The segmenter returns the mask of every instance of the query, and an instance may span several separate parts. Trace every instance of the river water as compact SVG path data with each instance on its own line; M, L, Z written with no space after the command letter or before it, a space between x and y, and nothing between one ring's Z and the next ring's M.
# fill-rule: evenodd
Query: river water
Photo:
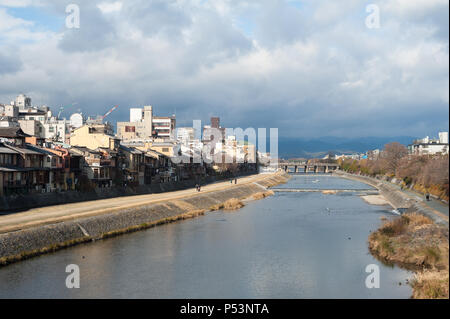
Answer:
M380 218L393 216L389 207L368 205L355 193L340 193L333 195L318 193L280 192L266 199L248 202L243 209L233 212L213 212L201 217L162 226L97 242L74 247L0 268L0 298L410 298L411 288L404 281L413 274L398 268L384 265L370 255L367 246L368 234L380 225ZM371 188L364 184L331 176L294 175L288 183L279 187L295 188L352 189L364 189ZM65 282L68 275L65 271L68 264L77 264L80 270L80 289L67 289ZM380 288L367 289L365 282L368 275L365 271L368 264L378 265L380 270Z

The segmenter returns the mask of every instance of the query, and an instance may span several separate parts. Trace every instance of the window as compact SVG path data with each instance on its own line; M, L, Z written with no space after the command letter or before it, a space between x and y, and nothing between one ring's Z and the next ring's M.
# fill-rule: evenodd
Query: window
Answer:
M135 131L135 126L125 126L125 132L130 133L134 133Z
M169 148L162 148L162 152L169 152Z

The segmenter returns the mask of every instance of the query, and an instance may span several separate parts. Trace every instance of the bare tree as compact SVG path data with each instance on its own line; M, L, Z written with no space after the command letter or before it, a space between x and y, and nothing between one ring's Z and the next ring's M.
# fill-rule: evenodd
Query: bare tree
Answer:
M391 142L393 143L386 144L383 153L384 166L389 173L397 174L397 169L400 165L400 161L408 154L408 152L407 148L403 145L397 142Z

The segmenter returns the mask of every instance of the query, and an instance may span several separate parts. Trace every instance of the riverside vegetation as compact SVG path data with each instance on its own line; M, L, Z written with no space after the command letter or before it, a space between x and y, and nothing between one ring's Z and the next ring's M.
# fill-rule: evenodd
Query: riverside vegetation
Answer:
M413 293L412 298L423 299L449 298L449 231L448 227L434 223L428 217L415 213L405 214L392 220L385 220L382 226L376 231L369 236L369 248L372 254L381 260L391 263L395 263L401 266L412 269L416 272L414 277L410 284L413 289Z
M432 155L409 155L407 148L399 143L395 142L386 145L379 155L369 153L367 159L355 160L349 159L339 160L341 169L350 173L357 173L373 177L377 177L396 182L402 186L406 187L423 194L429 193L443 200L448 202L449 198L449 156L440 154Z

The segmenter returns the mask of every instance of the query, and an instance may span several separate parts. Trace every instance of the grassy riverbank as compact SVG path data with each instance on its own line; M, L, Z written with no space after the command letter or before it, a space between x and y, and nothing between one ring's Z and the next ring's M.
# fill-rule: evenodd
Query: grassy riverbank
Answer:
M369 236L369 248L373 255L382 260L415 270L416 274L410 284L413 288L413 298L422 299L449 298L449 231L448 227L436 224L429 218L419 214L413 213L411 214L405 214L392 220L386 220L380 228Z

